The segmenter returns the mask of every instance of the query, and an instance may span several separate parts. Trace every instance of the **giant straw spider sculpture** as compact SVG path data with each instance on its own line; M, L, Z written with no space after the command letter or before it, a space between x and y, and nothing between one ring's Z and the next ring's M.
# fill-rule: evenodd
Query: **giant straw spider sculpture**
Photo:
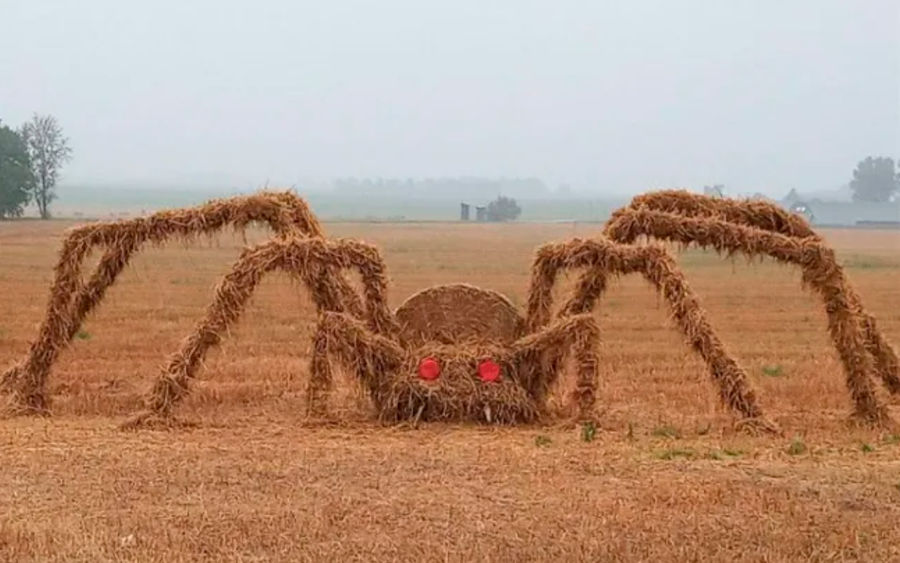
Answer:
M535 420L546 411L548 396L561 376L565 354L573 356L576 372L570 403L580 419L593 417L598 373L596 345L601 333L591 313L611 276L639 273L666 299L677 327L706 363L723 403L752 428L776 429L765 419L744 373L714 333L697 298L664 246L632 244L641 235L730 252L765 253L804 268L804 282L820 291L827 304L830 331L843 361L857 416L872 424L888 421L887 412L871 388L870 377L877 372L893 393L899 390L896 356L850 287L832 253L801 218L766 203L705 198L682 192L658 192L635 198L630 206L615 213L601 238L547 244L537 250L526 312L520 312L502 294L462 284L431 287L413 295L395 311L388 309L386 268L377 248L355 240L327 240L304 202L292 194L266 194L213 202L197 208L160 213L148 218L85 227L72 232L64 243L45 321L27 359L4 373L3 382L19 412L47 412L46 381L52 363L132 255L145 242L161 243L171 235L187 237L253 221L268 221L277 235L272 240L246 250L220 283L203 319L170 360L148 396L147 411L132 421L134 425L156 417L168 418L185 393L208 351L236 321L263 276L278 269L294 276L308 289L319 311L307 395L309 412L326 413L334 361L349 369L366 391L383 420L469 420L494 423L514 423ZM573 269L583 272L574 291L555 314L552 305L553 286L560 272ZM107 249L89 282L81 281L81 263L96 245ZM363 296L357 295L341 272L358 271L363 283Z

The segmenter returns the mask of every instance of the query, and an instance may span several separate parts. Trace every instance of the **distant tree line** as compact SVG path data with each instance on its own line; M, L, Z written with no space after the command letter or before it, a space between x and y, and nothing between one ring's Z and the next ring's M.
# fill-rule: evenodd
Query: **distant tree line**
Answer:
M13 129L0 122L0 219L21 217L28 203L34 202L42 219L50 218L50 204L56 197L55 189L62 167L71 157L71 150L59 124L54 116L33 114L32 119L17 129Z
M415 179L381 178L339 178L334 183L335 192L347 194L376 194L384 196L390 195L403 197L430 196L441 194L452 195L468 199L495 196L499 194L514 194L518 196L537 196L546 195L549 191L545 183L537 178L491 178L463 176L455 177Z
M867 202L882 203L894 201L900 192L900 159L896 163L891 157L875 157L869 156L859 162L852 173L852 178L848 185L854 202ZM724 197L725 186L720 184L703 186L704 194L715 197ZM785 201L802 203L800 196L795 189L791 189L784 199ZM766 197L756 193L754 197Z

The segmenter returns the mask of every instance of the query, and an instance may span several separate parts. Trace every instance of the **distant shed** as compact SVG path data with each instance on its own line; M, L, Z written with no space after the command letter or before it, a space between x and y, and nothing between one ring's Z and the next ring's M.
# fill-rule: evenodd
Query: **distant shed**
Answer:
M811 214L814 225L853 226L900 226L900 201L879 203L875 202L826 202L813 200L804 203Z

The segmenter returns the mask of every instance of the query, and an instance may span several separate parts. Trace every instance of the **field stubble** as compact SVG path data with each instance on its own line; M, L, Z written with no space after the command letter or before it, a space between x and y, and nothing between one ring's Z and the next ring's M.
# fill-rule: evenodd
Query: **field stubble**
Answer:
M337 424L306 423L301 412L315 311L300 287L281 274L266 278L243 319L209 360L178 414L198 426L172 431L119 432L114 426L137 409L144 391L197 319L244 241L227 235L196 246L171 245L139 254L50 375L54 417L0 420L0 557L11 560L348 559L456 560L637 559L839 559L900 560L900 435L846 426L850 403L819 299L800 290L800 271L765 261L726 260L701 252L683 252L678 258L727 347L749 373L766 412L784 428L785 436L755 438L733 431L700 359L691 353L667 318L666 306L643 280L633 276L616 282L596 312L601 322L601 426L592 442L584 442L579 430L555 424L508 429L431 425L418 429L383 427L372 422L352 385L341 385ZM598 226L549 225L359 224L327 224L329 235L361 237L382 247L392 280L391 304L431 284L463 281L501 291L523 306L533 249L542 242L599 233ZM43 312L63 222L0 224L0 368L24 354ZM836 248L864 302L894 345L900 345L900 233L893 231L827 231L824 236ZM247 240L264 241L266 232L250 231Z

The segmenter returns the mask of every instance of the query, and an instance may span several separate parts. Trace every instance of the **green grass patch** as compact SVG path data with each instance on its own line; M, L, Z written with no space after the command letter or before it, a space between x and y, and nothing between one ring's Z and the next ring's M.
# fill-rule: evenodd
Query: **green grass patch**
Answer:
M79 329L75 336L78 340L84 340L82 341L90 340L91 338L91 334L87 331L83 329Z
M857 254L853 254L846 257L841 261L844 267L848 269L870 270L873 269L890 269L900 267L900 262L884 257L879 257Z
M596 433L596 426L593 421L584 422L581 428L581 437L584 442L591 442L594 440Z
M651 432L652 436L665 438L676 439L681 437L681 433L679 429L673 426L669 425L664 425L654 428Z
M762 371L763 375L770 377L781 377L785 375L784 371L781 365L766 365L762 367Z
M546 447L550 445L552 441L548 436L544 435L537 435L534 441L536 446L541 447Z
M785 451L790 455L801 455L807 453L808 448L803 439L799 437L795 437Z
M728 454L723 450L714 449L707 452L707 453L704 457L707 459L722 461L723 460L733 459L738 456L733 456Z
M671 449L666 449L655 452L655 457L662 460L690 459L694 459L697 457L697 453L693 449L685 448L669 448Z

